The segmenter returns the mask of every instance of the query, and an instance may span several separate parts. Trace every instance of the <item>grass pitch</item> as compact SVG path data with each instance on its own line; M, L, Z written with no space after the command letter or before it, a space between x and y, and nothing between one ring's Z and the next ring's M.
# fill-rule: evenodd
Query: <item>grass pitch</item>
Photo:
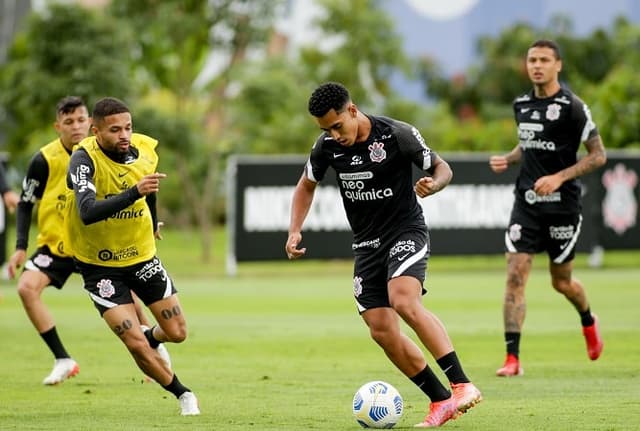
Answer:
M394 368L370 338L355 309L351 295L351 266L349 262L279 262L241 265L238 276L231 278L224 276L221 251L216 251L214 266L199 264L197 254L183 246L197 237L182 233L167 233L158 251L178 288L189 325L189 338L181 345L168 344L177 376L200 398L201 417L180 417L177 401L156 384L147 383L118 339L107 328L81 287L80 277L74 277L61 292L49 287L43 296L56 318L58 330L68 350L81 365L80 375L55 387L45 387L40 383L54 361L24 313L12 281L0 284L0 352L0 430L285 430L360 430L351 413L352 394L366 381L381 379L393 384L405 399L405 414L395 429L408 429L423 419L428 401L414 385ZM576 311L549 286L544 256L537 257L527 290L528 310L520 351L526 375L507 379L493 376L504 359L501 310L504 280L503 257L455 258L431 258L424 303L444 321L468 375L483 392L485 400L460 419L445 424L442 430L640 430L640 311L640 282L639 253L606 260L605 268L596 270L583 267L584 257L578 257L576 275L584 282L594 311L600 316L605 345L602 357L593 363L587 357Z

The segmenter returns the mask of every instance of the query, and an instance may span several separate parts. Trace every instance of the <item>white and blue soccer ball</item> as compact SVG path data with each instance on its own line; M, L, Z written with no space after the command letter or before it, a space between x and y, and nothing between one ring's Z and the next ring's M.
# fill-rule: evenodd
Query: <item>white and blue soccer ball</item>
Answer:
M397 390L391 384L381 381L373 381L365 384L357 390L353 399L353 413L356 420L363 428L370 428L385 429L392 428L401 418L403 411L403 399Z

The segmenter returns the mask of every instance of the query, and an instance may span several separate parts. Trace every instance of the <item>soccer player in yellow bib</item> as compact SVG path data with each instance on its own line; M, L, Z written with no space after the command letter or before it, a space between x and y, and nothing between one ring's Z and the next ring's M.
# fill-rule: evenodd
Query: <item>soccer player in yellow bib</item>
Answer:
M42 299L42 293L47 286L53 286L57 289L62 289L71 274L76 271L75 263L63 246L63 236L60 228L64 221L66 178L72 148L89 135L90 119L85 102L78 96L68 96L59 100L56 106L56 120L54 124L58 138L43 146L33 155L24 178L20 197L16 196L17 212L16 243L15 250L8 263L8 275L12 279L16 276L19 268L25 266L19 278L17 289L27 315L54 357L54 365L50 373L43 380L44 385L54 385L78 374L80 365L68 353L58 334L53 315ZM38 233L35 252L27 259L30 226L36 203ZM136 300L136 311L142 324L150 326L149 320L144 314L138 300ZM164 360L170 364L169 353L161 344L158 349ZM0 181L0 191L4 190Z
M74 261L63 249L60 227L63 222L64 195L66 190L65 179L72 147L88 136L90 123L87 107L81 97L69 96L59 100L56 106L56 120L54 124L58 138L41 147L32 157L23 180L21 195L17 208L16 225L16 248L8 263L9 278L15 278L19 267L25 266L18 280L17 291L27 315L35 328L54 356L54 365L49 375L44 378L43 385L55 385L79 373L78 363L69 355L58 334L52 313L41 298L42 293L49 284L60 290L75 270ZM36 251L27 259L30 226L36 203L38 232L36 240Z
M65 246L69 247L84 281L84 286L106 323L125 345L141 370L178 398L182 415L200 415L197 398L189 388L185 387L162 359L155 348L162 342L183 342L187 336L186 321L173 283L156 253L157 226L153 225L156 197L163 174L156 172L158 159L155 149L158 143L155 139L133 132L132 116L127 106L118 99L109 97L98 100L92 112L92 137L83 140L72 153L67 176L67 213L65 221ZM136 294L154 315L159 324L143 332L135 310L132 292Z

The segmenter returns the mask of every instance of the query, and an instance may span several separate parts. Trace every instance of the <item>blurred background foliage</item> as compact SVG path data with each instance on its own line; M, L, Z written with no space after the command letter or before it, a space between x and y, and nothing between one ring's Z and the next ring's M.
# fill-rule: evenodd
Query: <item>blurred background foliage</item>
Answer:
M254 0L113 0L103 9L88 9L67 5L52 5L44 12L31 14L10 48L6 62L0 66L0 115L12 166L23 171L34 151L54 137L55 102L68 94L83 96L91 107L98 98L108 95L123 99L132 107L135 130L160 139L161 170L169 174L162 192L160 217L177 226L196 225L201 229L203 250L210 250L212 226L224 221L224 175L227 156L238 153L253 154L307 153L319 132L306 111L307 96L319 83L329 80L342 81L352 92L353 99L363 111L397 117L418 126L434 149L441 152L466 151L506 152L516 144L511 105L512 99L530 88L524 65L525 52L533 40L546 37L559 41L565 65L560 79L589 104L607 148L640 148L640 27L620 18L608 30L598 29L581 38L573 34L571 22L563 16L554 17L544 29L517 22L495 37L484 37L477 41L478 61L463 73L447 77L432 58L408 58L392 21L374 0L321 0L325 13L316 23L322 33L318 42L291 53L285 37L277 32L276 17L283 0L270 1ZM405 99L391 88L392 76L397 73L424 83L426 104Z

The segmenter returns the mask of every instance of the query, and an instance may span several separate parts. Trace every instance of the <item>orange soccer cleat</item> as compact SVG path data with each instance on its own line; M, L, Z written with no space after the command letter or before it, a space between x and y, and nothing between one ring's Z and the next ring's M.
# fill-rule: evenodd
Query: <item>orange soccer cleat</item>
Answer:
M524 370L520 365L519 358L512 354L507 354L504 365L496 371L496 375L502 377L519 376L524 374Z
M415 425L415 427L420 428L439 427L449 420L454 419L459 415L457 402L454 396L449 397L451 398L437 402L430 403L428 415L425 418L423 422Z
M482 401L482 394L473 383L467 383L451 384L451 386L453 397L456 401L457 408L460 413L464 413L468 410L473 407L481 401Z
M603 349L603 341L600 334L599 325L599 320L596 315L592 315L594 320L594 324L582 328L582 331L585 338L587 348L587 352L590 359L594 360L598 359Z

